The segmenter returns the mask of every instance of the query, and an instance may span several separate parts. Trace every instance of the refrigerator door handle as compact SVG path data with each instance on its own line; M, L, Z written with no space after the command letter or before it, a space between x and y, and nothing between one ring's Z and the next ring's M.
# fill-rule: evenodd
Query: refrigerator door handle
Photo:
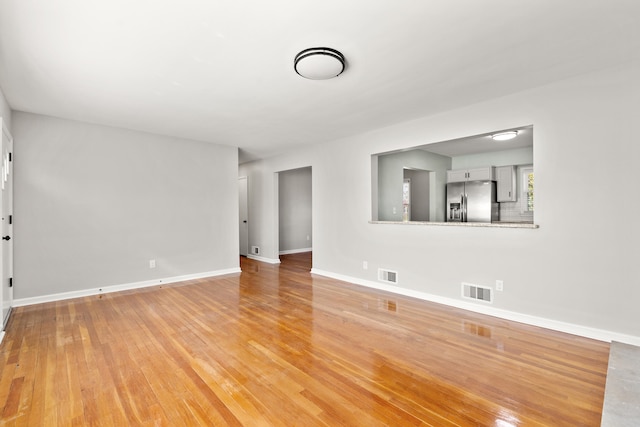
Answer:
M468 211L467 213L468 205L468 199L466 193L464 196L464 222L467 222L468 218Z
M465 222L466 216L466 204L465 195L463 194L461 194L461 207L460 220L461 222Z

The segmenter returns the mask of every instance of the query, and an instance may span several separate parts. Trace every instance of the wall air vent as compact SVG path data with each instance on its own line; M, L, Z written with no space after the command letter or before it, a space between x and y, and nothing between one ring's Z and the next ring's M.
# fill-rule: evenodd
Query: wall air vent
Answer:
M477 300L492 303L493 292L491 288L462 282L462 297L469 299Z
M378 269L378 280L382 282L389 283L394 285L398 283L398 273L395 271L383 269Z
M251 249L251 254L254 255L259 255L260 253L260 248L257 246L252 246Z

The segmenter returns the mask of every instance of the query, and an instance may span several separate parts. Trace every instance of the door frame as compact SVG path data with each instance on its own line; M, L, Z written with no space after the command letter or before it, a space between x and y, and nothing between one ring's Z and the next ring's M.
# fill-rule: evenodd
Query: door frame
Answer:
M2 288L0 291L0 307L2 307L2 332L4 330L9 318L13 304L13 289L12 285L13 263L13 214L13 138L7 128L4 120L0 116L0 127L2 131L2 137L0 143L0 158L2 163L0 169L0 186L1 190L0 201L0 211L2 222L2 237L9 236L8 240L2 240L0 246L0 285ZM4 336L4 331L0 339Z
M248 221L249 219L248 212L249 214L248 203L248 176L238 177L239 213L239 254L242 256L247 256L249 252L249 225Z
M313 167L310 165L281 170L274 173L274 220L275 224L274 229L275 234L274 239L275 254L279 262L280 255L302 252L306 252L310 249L313 250L313 232L314 226L313 203L314 192L313 189ZM307 237L309 243L309 247L298 250L284 251L280 251L280 238L281 230L280 205L282 196L280 193L280 179L281 175L296 171L304 170L308 169L311 177L311 199L309 209L311 213L311 229Z

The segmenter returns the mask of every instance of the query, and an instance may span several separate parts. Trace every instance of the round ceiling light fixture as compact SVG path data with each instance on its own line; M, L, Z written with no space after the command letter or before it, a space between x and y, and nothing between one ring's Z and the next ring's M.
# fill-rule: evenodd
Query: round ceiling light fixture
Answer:
M296 55L294 62L294 68L297 74L305 78L315 80L321 80L330 79L339 76L345 69L346 65L344 56L337 50L325 47L316 47L303 50Z
M509 140L514 138L518 135L518 131L505 131L507 132L502 132L495 134L491 135L492 139L498 141L504 141Z

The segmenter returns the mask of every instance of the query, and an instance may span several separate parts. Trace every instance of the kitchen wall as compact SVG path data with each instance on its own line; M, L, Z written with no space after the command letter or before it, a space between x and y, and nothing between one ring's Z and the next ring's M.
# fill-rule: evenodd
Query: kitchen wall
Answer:
M378 165L377 190L378 204L377 208L377 220L384 221L402 221L403 217L402 195L403 173L403 168L412 168L431 171L435 173L435 181L431 187L435 189L433 209L432 221L444 221L444 208L446 196L446 171L451 168L451 158L417 149L387 154L377 156ZM375 218L376 212L373 212L373 218ZM443 208L438 210L437 206ZM376 191L375 187L372 191Z
M415 221L429 221L432 215L432 210L431 201L432 186L431 185L431 174L435 176L435 172L422 170L410 169L404 169L404 179L409 181L409 197L408 220ZM436 188L434 184L433 191ZM403 192L404 194L404 185ZM404 212L403 217L404 220Z
M523 164L528 165L533 164L533 147L520 148L486 153L482 153L458 156L452 157L452 169L460 169L491 166L519 165Z
M224 271L239 268L237 169L237 149L229 147L59 119L15 111L13 121L15 145L15 296L16 300L189 275ZM150 259L156 259L157 268L149 269Z
M631 216L640 210L640 199L635 196L635 172L640 151L628 127L640 110L640 72L638 60L622 66L578 76L549 85L326 144L303 148L279 157L241 165L241 175L248 175L261 184L253 188L250 195L252 222L250 245L261 244L263 256L277 258L277 229L273 228L277 206L273 187L275 171L313 165L313 199L314 271L364 284L376 285L379 266L398 271L398 291L447 302L461 302L460 287L462 281L493 287L496 279L504 280L504 291L496 294L492 306L474 305L481 309L534 322L548 321L558 328L640 344L640 316L636 302L640 300L638 255L639 227ZM370 223L372 200L371 186L372 154L528 125L535 126L536 219L539 229L477 228ZM628 213L623 221L615 212ZM362 269L366 259L369 269Z
M291 253L300 252L312 249L312 169L308 167L278 173L279 191L279 253Z

